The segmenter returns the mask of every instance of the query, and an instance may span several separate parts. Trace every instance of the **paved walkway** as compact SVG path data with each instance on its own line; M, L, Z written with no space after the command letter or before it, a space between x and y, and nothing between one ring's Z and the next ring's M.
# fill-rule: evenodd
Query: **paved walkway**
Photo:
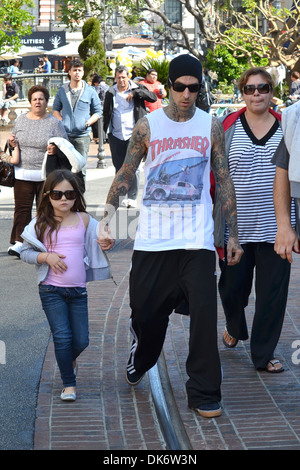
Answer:
M299 288L300 258L295 256L288 303L284 325L276 356L283 361L286 370L282 373L276 375L265 372L259 372L253 369L249 351L249 341L239 343L235 349L228 349L224 347L221 340L225 325L223 312L219 301L219 320L218 325L220 354L223 370L222 397L223 415L216 419L204 420L193 415L187 410L183 382L185 375L184 365L187 349L187 338L188 318L173 316L164 350L171 380L180 412L193 448L199 450L205 449L224 450L264 450L268 449L293 450L300 450L300 354L296 352L300 345L300 292ZM253 295L247 309L248 325L251 325L254 308L254 300Z
M79 359L78 386L78 400L74 403L63 403L60 399L61 382L54 358L52 342L50 342L41 379L34 443L34 449L54 449L141 450L165 450L166 444L158 426L148 374L137 387L131 387L126 384L124 377L130 342L128 323L130 314L128 294L128 278L132 246L131 241L124 241L110 255L112 270L117 286L111 280L89 285L90 345ZM295 257L288 306L283 331L276 355L283 360L286 371L277 375L254 371L249 354L249 342L240 342L235 350L228 350L222 345L221 338L224 326L224 320L221 305L219 309L219 324L220 352L224 373L222 389L223 397L223 415L216 419L206 419L199 417L187 408L185 389L185 362L187 355L189 317L172 314L168 331L164 347L164 353L168 374L176 404L192 449L197 450L250 450L261 449L300 450L300 365L292 362L299 362L300 356L293 344L296 340L300 348L300 295L298 281L300 273L300 258ZM254 302L253 297L247 311L250 325Z
M131 240L125 240L109 253L115 283L111 280L89 284L90 345L79 358L77 397L76 403L63 403L60 399L61 381L55 360L51 338L46 353L40 383L37 406L34 440L34 450L48 449L126 451L148 450L160 452L166 450L165 436L159 427L157 411L151 390L151 385L148 373L137 387L131 387L123 380L131 339L128 326L130 314L128 291L128 281L132 247ZM224 325L224 315L219 301L219 317L218 326L220 354L224 375L222 387L223 401L223 413L221 417L208 420L200 417L187 408L185 385L186 378L185 361L187 357L189 318L175 314L171 315L161 363L166 366L168 376L163 378L172 386L166 395L167 404L173 403L171 412L178 412L191 450L300 450L300 291L299 287L300 269L300 256L294 255L286 316L276 356L284 362L285 372L276 375L255 371L251 362L248 342L240 342L234 350L226 349L221 342ZM248 323L250 327L254 308L254 299L252 295L247 311ZM97 160L93 157L89 159L89 168L95 168ZM112 176L111 168L102 171ZM91 149L95 156L95 147L91 144ZM178 431L178 418L176 424Z

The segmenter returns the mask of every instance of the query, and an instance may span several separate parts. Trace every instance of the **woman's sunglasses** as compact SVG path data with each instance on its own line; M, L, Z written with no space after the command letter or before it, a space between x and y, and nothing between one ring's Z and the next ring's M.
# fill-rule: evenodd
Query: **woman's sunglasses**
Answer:
M243 87L243 91L245 95L253 95L255 92L256 89L259 93L260 94L265 94L269 93L272 89L271 85L267 84L259 84L258 86L252 85L246 85Z
M187 87L191 93L195 93L200 91L201 85L200 83L187 85L180 82L176 82L172 83L170 80L170 85L172 86L174 91L179 92L183 92Z
M48 191L44 194L48 194L52 200L60 200L64 195L67 200L75 200L77 196L77 194L76 190L68 190L64 192L63 191L55 190L51 190L49 191Z

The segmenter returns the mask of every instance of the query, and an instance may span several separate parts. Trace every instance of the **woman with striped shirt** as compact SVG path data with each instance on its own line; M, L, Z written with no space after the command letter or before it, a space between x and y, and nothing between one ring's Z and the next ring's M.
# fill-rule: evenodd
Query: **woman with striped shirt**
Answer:
M237 206L239 237L244 253L239 265L231 266L226 265L226 245L228 234L226 226L224 235L225 247L225 259L220 260L221 274L219 284L219 290L226 318L226 327L223 337L224 345L232 349L239 341L248 339L248 333L245 312L252 285L255 270L255 309L252 327L250 344L252 361L256 369L262 369L275 374L284 370L282 364L274 358L274 351L279 339L283 322L287 298L290 273L290 263L280 258L274 251L274 244L277 228L273 200L273 186L275 166L270 162L282 138L282 131L280 125L280 115L270 109L269 105L273 95L273 79L263 68L251 68L242 75L239 82L239 88L246 105L242 110L228 115L223 119L229 170L235 186Z

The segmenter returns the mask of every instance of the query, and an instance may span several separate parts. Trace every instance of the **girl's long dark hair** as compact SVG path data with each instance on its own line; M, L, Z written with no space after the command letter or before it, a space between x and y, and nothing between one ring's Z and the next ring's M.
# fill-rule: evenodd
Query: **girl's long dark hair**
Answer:
M59 170L55 170L49 174L44 184L39 204L37 208L37 218L35 226L35 230L38 238L43 244L43 239L46 231L49 227L49 234L48 232L50 246L51 244L51 236L54 231L58 231L61 222L54 216L53 206L49 200L50 196L46 193L52 190L60 183L65 180L69 182L73 188L77 193L77 197L71 210L74 212L86 212L86 204L81 187L81 183L77 175L68 170L61 169Z

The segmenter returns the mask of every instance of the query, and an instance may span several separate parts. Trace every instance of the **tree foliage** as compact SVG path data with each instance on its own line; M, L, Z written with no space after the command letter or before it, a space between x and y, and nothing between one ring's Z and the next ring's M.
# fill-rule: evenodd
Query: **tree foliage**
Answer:
M61 17L61 22L69 27L73 30L79 29L81 27L82 21L84 21L90 16L97 18L102 24L105 18L110 18L114 11L118 11L123 17L127 24L137 24L139 21L140 14L137 1L129 0L110 0L106 1L102 0L65 0L61 5L60 11Z
M202 46L204 53L195 48L193 38L189 37L181 24L173 24L166 16L163 11L157 11L151 0L144 0L147 10L160 17L168 27L181 33L182 39L178 45L183 46L202 61L206 55L208 50L219 44L227 47L237 59L245 59L252 66L259 60L266 60L269 65L283 65L291 69L295 67L300 69L299 59L300 55L299 45L300 41L300 6L295 2L293 9L277 9L272 5L272 1L260 0L241 0L241 8L237 9L234 0L194 0L178 0L181 4L194 18L198 25Z
M255 50L255 56L268 61L269 65L278 65L282 64L289 69L299 68L299 62L300 52L299 48L300 38L300 8L295 1L293 9L277 9L273 6L271 1L257 0L243 0L241 9L236 11L232 0L227 0L222 2L217 2L219 7L219 13L216 17L216 43L226 45L234 54L237 59L246 58L251 65L255 65L253 58L253 50ZM251 51L246 46L247 44L251 44Z
M234 55L226 46L222 45L217 45L213 50L209 50L206 57L205 62L205 67L210 70L212 70L217 73L219 82L231 82L234 78L238 79L243 72L249 68L249 63L246 57L237 59ZM258 59L254 62L256 66L267 66L269 62L265 59Z
M84 24L82 28L83 41L79 44L78 50L80 57L84 64L84 78L87 80L92 72L96 72L105 77L107 74L107 68L105 64L105 52L102 44L100 40L100 25L99 21L95 18L89 18Z
M34 2L31 0L1 0L0 5L0 53L3 54L7 52L18 52L21 46L21 42L20 38L32 32L31 28L29 24L33 22L34 16L26 9L34 7Z
M208 51L218 45L222 45L228 48L237 60L246 60L251 67L259 60L265 60L270 65L278 65L282 64L289 69L300 69L300 6L296 1L292 10L284 9L276 9L272 4L272 0L241 0L241 8L236 8L236 0L178 0L182 7L194 17L201 41L201 49L195 46L194 38L189 35L184 25L172 22L165 14L162 0L118 0L108 0L99 4L98 0L66 0L66 23L70 25L70 21L80 10L81 20L86 12L86 1L90 5L92 14L97 16L102 22L104 2L107 15L114 10L120 11L126 20L133 22L138 20L149 22L146 12L150 12L153 17L158 19L157 23L164 24L168 31L175 31L182 38L177 41L178 46L188 50L192 54L202 60L206 57Z

